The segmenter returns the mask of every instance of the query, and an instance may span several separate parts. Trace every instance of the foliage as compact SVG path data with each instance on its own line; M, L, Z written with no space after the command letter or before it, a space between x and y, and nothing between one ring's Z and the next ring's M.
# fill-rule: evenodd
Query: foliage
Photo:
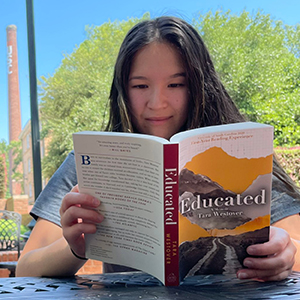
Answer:
M84 130L100 130L104 128L107 121L106 108L112 79L114 63L121 43L126 33L140 19L129 19L131 20L120 22L107 22L100 26L86 27L87 39L69 55L65 56L60 67L58 68L53 76L46 77L42 77L40 82L41 112L41 118L43 126L42 136L49 136L51 132L51 140L48 149L48 153L42 163L44 175L49 178L62 162L68 153L73 148L72 137L72 133ZM148 18L147 14L142 18Z
M7 154L8 150L8 146L5 140L3 138L0 142L0 154Z
M259 11L254 16L245 11L237 15L230 12L223 12L219 11L214 14L210 12L204 15L199 15L192 23L203 38L211 54L217 70L229 93L244 115L250 120L270 124L275 127L275 134L274 145L295 145L300 144L300 106L298 105L300 90L300 25L294 26L286 26L282 22L273 20L269 15L263 14ZM43 125L42 137L52 136L47 155L43 160L43 174L49 178L55 171L72 148L72 133L84 130L99 130L103 129L107 121L106 107L112 78L114 63L121 43L128 30L141 19L130 19L126 21L107 22L100 26L86 27L87 37L85 41L74 49L73 53L66 55L60 66L52 76L41 78L40 87L40 96L41 118ZM150 18L149 14L145 14L142 19Z
M276 155L280 163L284 169L290 176L296 184L300 187L300 147L285 148L281 147L276 147L275 150Z
M24 234L30 230L27 226L23 225L21 225L20 231L21 235Z
M4 228L5 229L8 226L7 224L12 224L10 225L15 226L16 223L12 220L10 220L0 219L0 240L4 238L2 237L1 236L1 231L2 233ZM29 228L27 226L23 225L21 225L20 228L20 233L21 235L29 231ZM17 240L17 236L11 235L10 238L10 240ZM4 231L5 233L6 231L4 230Z
M6 169L9 170L9 154L11 150L11 153L13 158L13 162L12 175L11 177L18 182L21 182L23 186L23 173L19 171L19 166L22 162L23 157L21 140L15 141L13 141L8 145L5 140L2 139L0 143L0 155L4 154L6 158L5 165L6 163ZM6 191L5 198L9 198L10 197L9 186L9 180L7 180L7 185L4 190ZM3 180L5 180L4 167L2 163L3 169ZM0 188L0 199L1 197L1 187ZM2 172L0 169L0 177L2 176L1 173ZM1 185L1 181L0 184Z
M21 140L17 140L19 141L14 141L10 142L9 147L8 145L8 150L12 150L12 154L14 158L14 166L12 170L13 173L16 172L17 169L19 165L22 161L22 147Z
M9 231L7 232L8 231L4 228L7 228L7 226L10 226L14 228L17 227L16 223L12 220L0 219L0 240L3 239L3 236L1 236L1 232L9 233ZM16 235L12 235L10 236L9 236L11 240L16 240L17 238L17 236Z
M3 198L4 198L6 188L5 190L5 170L4 166L5 162L2 156L0 156L0 199Z
M22 187L22 190L24 190L23 174L23 170L21 168L21 172L19 167L22 162L22 147L21 140L17 140L19 141L13 141L9 143L8 149L12 151L13 163L12 173L11 178L17 182L20 182Z
M294 26L286 26L282 22L273 20L269 15L265 15L259 12L252 16L246 10L239 15L220 11L213 14L199 15L198 19L194 20L194 24L203 38L213 58L217 70L229 93L240 109L250 120L270 124L275 127L275 145L295 145L300 144L300 108L299 104L300 84L300 25Z
M10 169L9 168L9 147L4 139L3 138L0 142L0 155L4 154L5 156L5 163L4 161L2 165L3 167L3 172L2 174L0 170L0 178L3 174L3 181L5 182L5 167L4 167L6 164L6 170ZM3 195L1 195L1 191L0 192L0 198L6 198L6 199L10 197L9 186L9 182L7 179L6 183L6 187L3 190L7 192ZM0 184L1 186L1 182ZM1 190L1 187L0 189Z

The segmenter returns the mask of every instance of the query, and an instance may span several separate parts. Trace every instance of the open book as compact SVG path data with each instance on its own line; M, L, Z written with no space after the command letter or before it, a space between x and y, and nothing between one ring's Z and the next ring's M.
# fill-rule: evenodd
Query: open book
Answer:
M207 127L190 130L176 134L169 140L149 135L126 133L98 132L80 132L73 135L76 166L80 192L90 194L100 199L101 203L99 210L106 218L97 228L97 233L86 236L86 257L107 262L131 267L153 275L166 285L177 285L188 276L200 274L220 274L233 273L242 267L243 259L247 256L246 249L250 244L267 242L269 238L271 189L273 154L273 126L250 122Z

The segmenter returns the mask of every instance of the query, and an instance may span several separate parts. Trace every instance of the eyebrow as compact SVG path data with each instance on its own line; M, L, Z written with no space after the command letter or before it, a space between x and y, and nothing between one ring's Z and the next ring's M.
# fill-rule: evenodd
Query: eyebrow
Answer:
M171 76L170 78L185 77L186 77L186 73L184 72L180 72L182 73L177 73Z
M171 79L174 78L182 77L186 77L186 73L184 72L180 72L182 73L176 73L170 76ZM145 80L148 78L144 76L134 76L132 77L131 78L130 76L129 81L134 80Z

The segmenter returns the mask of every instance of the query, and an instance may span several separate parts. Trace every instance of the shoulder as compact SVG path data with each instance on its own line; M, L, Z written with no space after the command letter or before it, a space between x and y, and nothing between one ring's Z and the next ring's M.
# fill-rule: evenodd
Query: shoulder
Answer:
M73 187L77 182L76 168L75 163L74 153L72 150L67 156L65 160L64 161L53 175L49 181L50 182L46 185L49 186L50 184L50 187L54 185L54 186L59 187L63 187L66 185L68 189Z

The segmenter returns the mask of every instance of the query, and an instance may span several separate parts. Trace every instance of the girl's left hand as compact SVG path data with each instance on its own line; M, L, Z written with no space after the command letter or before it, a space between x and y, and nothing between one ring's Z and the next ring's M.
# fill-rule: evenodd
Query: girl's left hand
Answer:
M263 244L257 244L249 246L247 249L248 254L254 257L247 257L244 261L244 266L248 268L240 269L237 273L237 277L240 279L255 279L263 281L276 281L283 280L291 274L295 260L296 248L287 232L283 229L270 226L270 240ZM268 256L266 257L255 257L256 256Z

